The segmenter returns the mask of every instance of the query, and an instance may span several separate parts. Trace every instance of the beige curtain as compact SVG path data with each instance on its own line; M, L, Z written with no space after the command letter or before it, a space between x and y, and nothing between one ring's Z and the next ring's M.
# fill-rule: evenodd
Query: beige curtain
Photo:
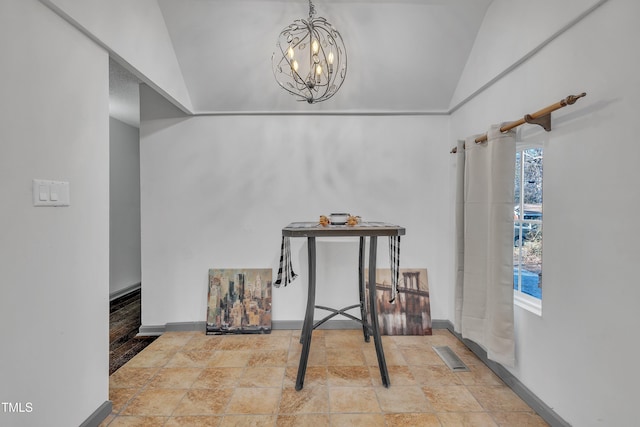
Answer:
M477 343L487 351L488 358L507 366L513 366L515 361L513 301L513 225L515 154L516 150L515 131L501 133L497 124L489 129L487 142L476 144L472 136L465 141L466 150L462 148L462 141L458 147L456 221L457 241L456 259L457 264L455 312L455 330L464 337Z

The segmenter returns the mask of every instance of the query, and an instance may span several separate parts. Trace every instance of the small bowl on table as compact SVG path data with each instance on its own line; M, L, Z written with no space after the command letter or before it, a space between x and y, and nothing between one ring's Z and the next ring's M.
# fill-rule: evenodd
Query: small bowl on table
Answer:
M331 213L329 217L331 225L345 225L350 215L349 213Z

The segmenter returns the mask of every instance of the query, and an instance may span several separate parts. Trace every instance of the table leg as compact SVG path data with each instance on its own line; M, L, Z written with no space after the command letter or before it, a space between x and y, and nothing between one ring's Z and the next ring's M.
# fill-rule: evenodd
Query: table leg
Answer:
M311 341L312 336L315 304L316 278L316 252L315 237L308 237L308 294L305 318L301 335L302 350L299 365L295 389L300 391L303 387Z
M363 330L363 334L365 342L370 342L369 329L367 325L367 307L365 287L365 237L360 236L359 255L359 293L360 299L361 317Z
M378 361L379 368L383 385L388 388L390 385L389 377L380 334L377 315L376 304L376 262L377 240L376 236L370 236L369 269L369 305L371 322L372 334L374 338L375 347Z

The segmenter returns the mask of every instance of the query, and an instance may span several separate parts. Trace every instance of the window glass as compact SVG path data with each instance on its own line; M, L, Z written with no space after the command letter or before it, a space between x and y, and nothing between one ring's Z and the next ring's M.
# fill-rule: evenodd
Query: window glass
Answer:
M518 294L523 294L541 301L542 293L542 215L543 152L542 148L531 148L516 152L516 170L514 182L514 246L513 250L514 272L514 291Z

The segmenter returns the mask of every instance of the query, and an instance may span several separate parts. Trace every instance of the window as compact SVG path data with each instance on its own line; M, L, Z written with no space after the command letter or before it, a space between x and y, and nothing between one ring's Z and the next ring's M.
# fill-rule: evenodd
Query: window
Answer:
M541 314L542 283L542 211L543 155L543 148L529 148L517 151L516 156L515 178L514 223L514 245L513 249L514 273L514 301L518 305L537 314Z

